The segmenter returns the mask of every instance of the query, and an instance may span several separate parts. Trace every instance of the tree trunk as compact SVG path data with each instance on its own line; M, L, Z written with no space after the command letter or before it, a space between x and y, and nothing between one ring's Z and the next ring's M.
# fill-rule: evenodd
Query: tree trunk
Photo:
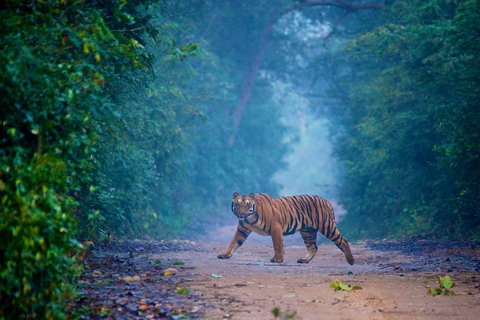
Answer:
M233 114L234 122L234 128L229 140L229 145L234 146L235 139L242 117L244 111L250 99L256 77L262 63L267 45L268 45L269 39L273 31L273 27L278 17L277 6L273 6L269 11L268 16L268 20L263 32L258 48L257 52L249 70L244 75L242 80L241 95Z

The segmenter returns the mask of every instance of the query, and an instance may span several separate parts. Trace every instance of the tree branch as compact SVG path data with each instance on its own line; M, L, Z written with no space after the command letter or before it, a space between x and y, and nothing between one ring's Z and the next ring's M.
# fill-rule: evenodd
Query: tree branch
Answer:
M334 34L338 27L342 22L351 12L352 11L346 11L335 23L333 27L329 33L323 38L323 44L326 50L328 48L326 44L326 41Z

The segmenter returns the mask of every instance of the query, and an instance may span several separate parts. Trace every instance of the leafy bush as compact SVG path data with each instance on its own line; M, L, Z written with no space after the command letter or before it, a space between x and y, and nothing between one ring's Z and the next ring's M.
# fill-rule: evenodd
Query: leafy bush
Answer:
M63 317L62 299L64 293L73 290L64 282L67 276L72 275L71 260L68 256L69 251L79 246L73 238L75 223L70 213L73 204L70 198L66 198L62 194L66 186L66 166L59 157L49 154L45 154L28 162L17 155L9 164L4 157L0 163L0 253L2 257L0 264L0 316L7 319L36 318L59 319Z
M134 23L134 14L141 3L137 1L104 2L100 1L79 2L75 0L34 2L33 1L7 1L0 15L0 228L0 316L9 319L32 318L60 319L64 317L64 299L72 293L67 280L75 269L68 255L71 250L79 247L74 238L76 218L81 221L94 212L82 211L80 200L82 193L90 193L95 189L91 184L92 157L95 152L94 144L98 136L98 124L91 120L98 110L106 107L103 85L117 72L127 78L127 72L113 68L114 62L128 67L146 66L148 58L134 34L119 32ZM149 33L151 29L146 27L140 32ZM118 28L116 33L111 28Z

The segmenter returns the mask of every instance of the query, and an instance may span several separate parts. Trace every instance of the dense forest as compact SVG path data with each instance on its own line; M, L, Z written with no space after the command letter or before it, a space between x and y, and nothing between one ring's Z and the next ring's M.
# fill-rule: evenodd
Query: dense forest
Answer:
M341 222L347 236L354 239L412 236L459 237L480 239L480 209L480 67L480 4L479 0L329 1L172 1L150 0L34 1L8 0L1 5L0 40L0 308L0 318L64 318L63 305L70 292L69 284L77 272L75 261L84 241L100 241L109 235L163 238L182 237L207 231L207 227L234 222L228 211L232 193L262 192L277 196L282 186L272 180L276 172L287 169L285 159L295 144L295 132L284 120L287 100L278 98L286 89L308 100L313 113L328 120L338 177L338 199L347 213Z

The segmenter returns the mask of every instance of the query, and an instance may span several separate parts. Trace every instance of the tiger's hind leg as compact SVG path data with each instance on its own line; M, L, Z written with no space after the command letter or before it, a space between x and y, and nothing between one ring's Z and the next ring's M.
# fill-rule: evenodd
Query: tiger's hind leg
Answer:
M298 259L296 263L308 263L315 255L317 251L316 239L318 230L314 229L306 229L304 230L300 230L303 239L308 251L307 255L302 259Z
M348 241L342 236L338 230L336 225L333 219L330 219L328 222L324 223L323 228L320 232L323 234L335 244L344 254L348 263L352 266L354 263L354 259L350 249Z

